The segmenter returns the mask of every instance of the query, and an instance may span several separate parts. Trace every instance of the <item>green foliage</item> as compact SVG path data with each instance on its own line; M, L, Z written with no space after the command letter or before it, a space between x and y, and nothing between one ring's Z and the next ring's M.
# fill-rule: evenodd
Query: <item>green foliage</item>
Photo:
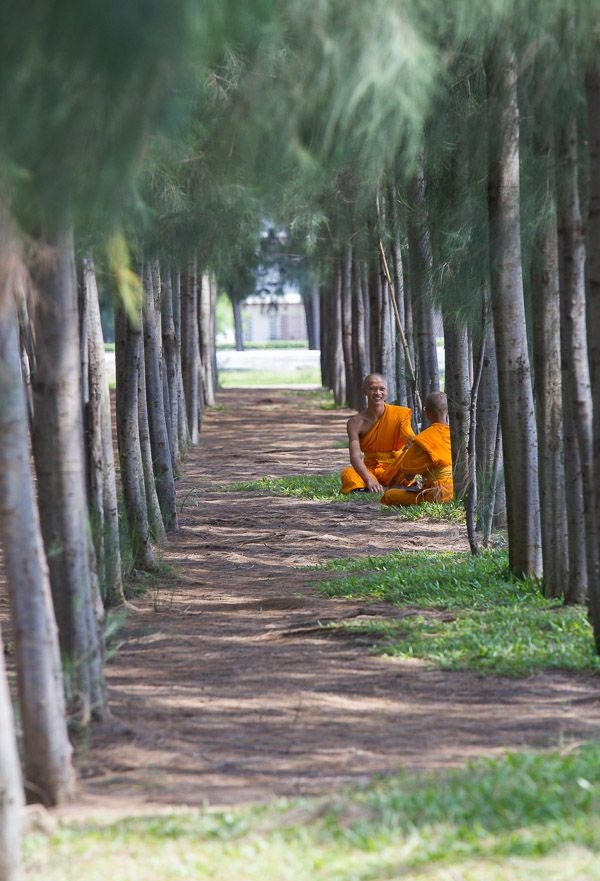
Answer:
M477 557L464 553L435 553L420 551L399 553L353 561L335 561L326 565L325 569L344 573L344 577L326 581L319 586L328 596L383 600L401 606L456 611L452 618L426 615L343 626L353 632L365 632L372 638L377 651L397 657L416 657L431 661L446 669L475 669L485 673L524 675L537 669L600 670L600 660L595 654L591 628L583 608L565 607L543 597L535 580L519 581L508 572L506 554L502 551L488 551Z
M413 521L425 519L440 520L446 520L459 523L465 523L465 513L463 503L457 499L449 502L425 502L421 504L401 508L389 507L385 507L382 512L384 516L393 517L401 521Z
M95 881L116 876L122 881L133 881L150 876L170 881L183 877L219 881L242 878L248 881L361 881L401 877L411 881L442 881L451 877L479 880L529 881L551 867L553 881L571 881L576 877L597 881L600 844L600 744L591 744L568 753L510 754L501 759L478 761L445 774L394 777L359 790L348 790L338 797L275 802L269 805L224 810L188 810L110 821L64 822L52 835L30 834L24 843L28 877L48 881ZM506 873L495 874L499 866L506 866Z
M316 475L308 475L290 476L278 478L263 478L251 481L243 481L230 484L223 488L227 491L247 491L282 495L321 501L339 498L341 485L339 474L330 474Z
M258 350L289 349L307 349L308 345L307 341L297 340L272 340L263 342L244 342L244 350ZM224 351L231 350L235 348L233 344L220 344L217 348Z

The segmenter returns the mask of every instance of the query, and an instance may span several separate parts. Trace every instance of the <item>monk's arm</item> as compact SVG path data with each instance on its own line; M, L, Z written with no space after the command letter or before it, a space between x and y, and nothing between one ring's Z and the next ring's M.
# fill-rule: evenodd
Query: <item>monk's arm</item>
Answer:
M371 472L367 468L364 463L362 453L360 446L359 427L352 417L348 422L347 427L349 442L349 452L351 465L364 481L370 492L382 492L383 488Z
M431 465L431 458L418 443L411 443L405 452L398 461L394 463L387 469L382 478L382 482L388 487L406 485L418 474L426 475Z

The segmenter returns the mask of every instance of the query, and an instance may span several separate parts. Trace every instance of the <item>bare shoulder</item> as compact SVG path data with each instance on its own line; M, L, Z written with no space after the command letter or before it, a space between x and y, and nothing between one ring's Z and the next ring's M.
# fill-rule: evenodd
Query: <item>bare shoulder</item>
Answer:
M362 411L348 418L347 427L348 433L350 437L354 437L362 435L367 430L371 427L373 423L363 411Z

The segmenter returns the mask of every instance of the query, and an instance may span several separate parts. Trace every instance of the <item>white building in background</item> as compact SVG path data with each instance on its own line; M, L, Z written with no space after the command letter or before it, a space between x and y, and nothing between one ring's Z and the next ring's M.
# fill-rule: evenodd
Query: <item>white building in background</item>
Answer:
M244 342L253 342L260 343L276 340L307 341L307 332L305 311L300 294L296 292L287 292L280 296L267 299L259 296L249 296L242 304L242 321Z

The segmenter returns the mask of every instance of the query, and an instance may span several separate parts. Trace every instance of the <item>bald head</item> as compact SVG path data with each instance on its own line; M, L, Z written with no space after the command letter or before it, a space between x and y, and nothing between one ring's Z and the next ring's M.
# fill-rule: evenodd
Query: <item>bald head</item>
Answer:
M379 384L383 384L387 388L387 383L385 379L381 374L377 373L370 373L364 378L363 385L363 390L366 394L368 390L369 386L375 383Z
M427 397L424 406L424 408L431 423L435 422L447 424L448 418L448 407L446 394L440 391L432 391Z

